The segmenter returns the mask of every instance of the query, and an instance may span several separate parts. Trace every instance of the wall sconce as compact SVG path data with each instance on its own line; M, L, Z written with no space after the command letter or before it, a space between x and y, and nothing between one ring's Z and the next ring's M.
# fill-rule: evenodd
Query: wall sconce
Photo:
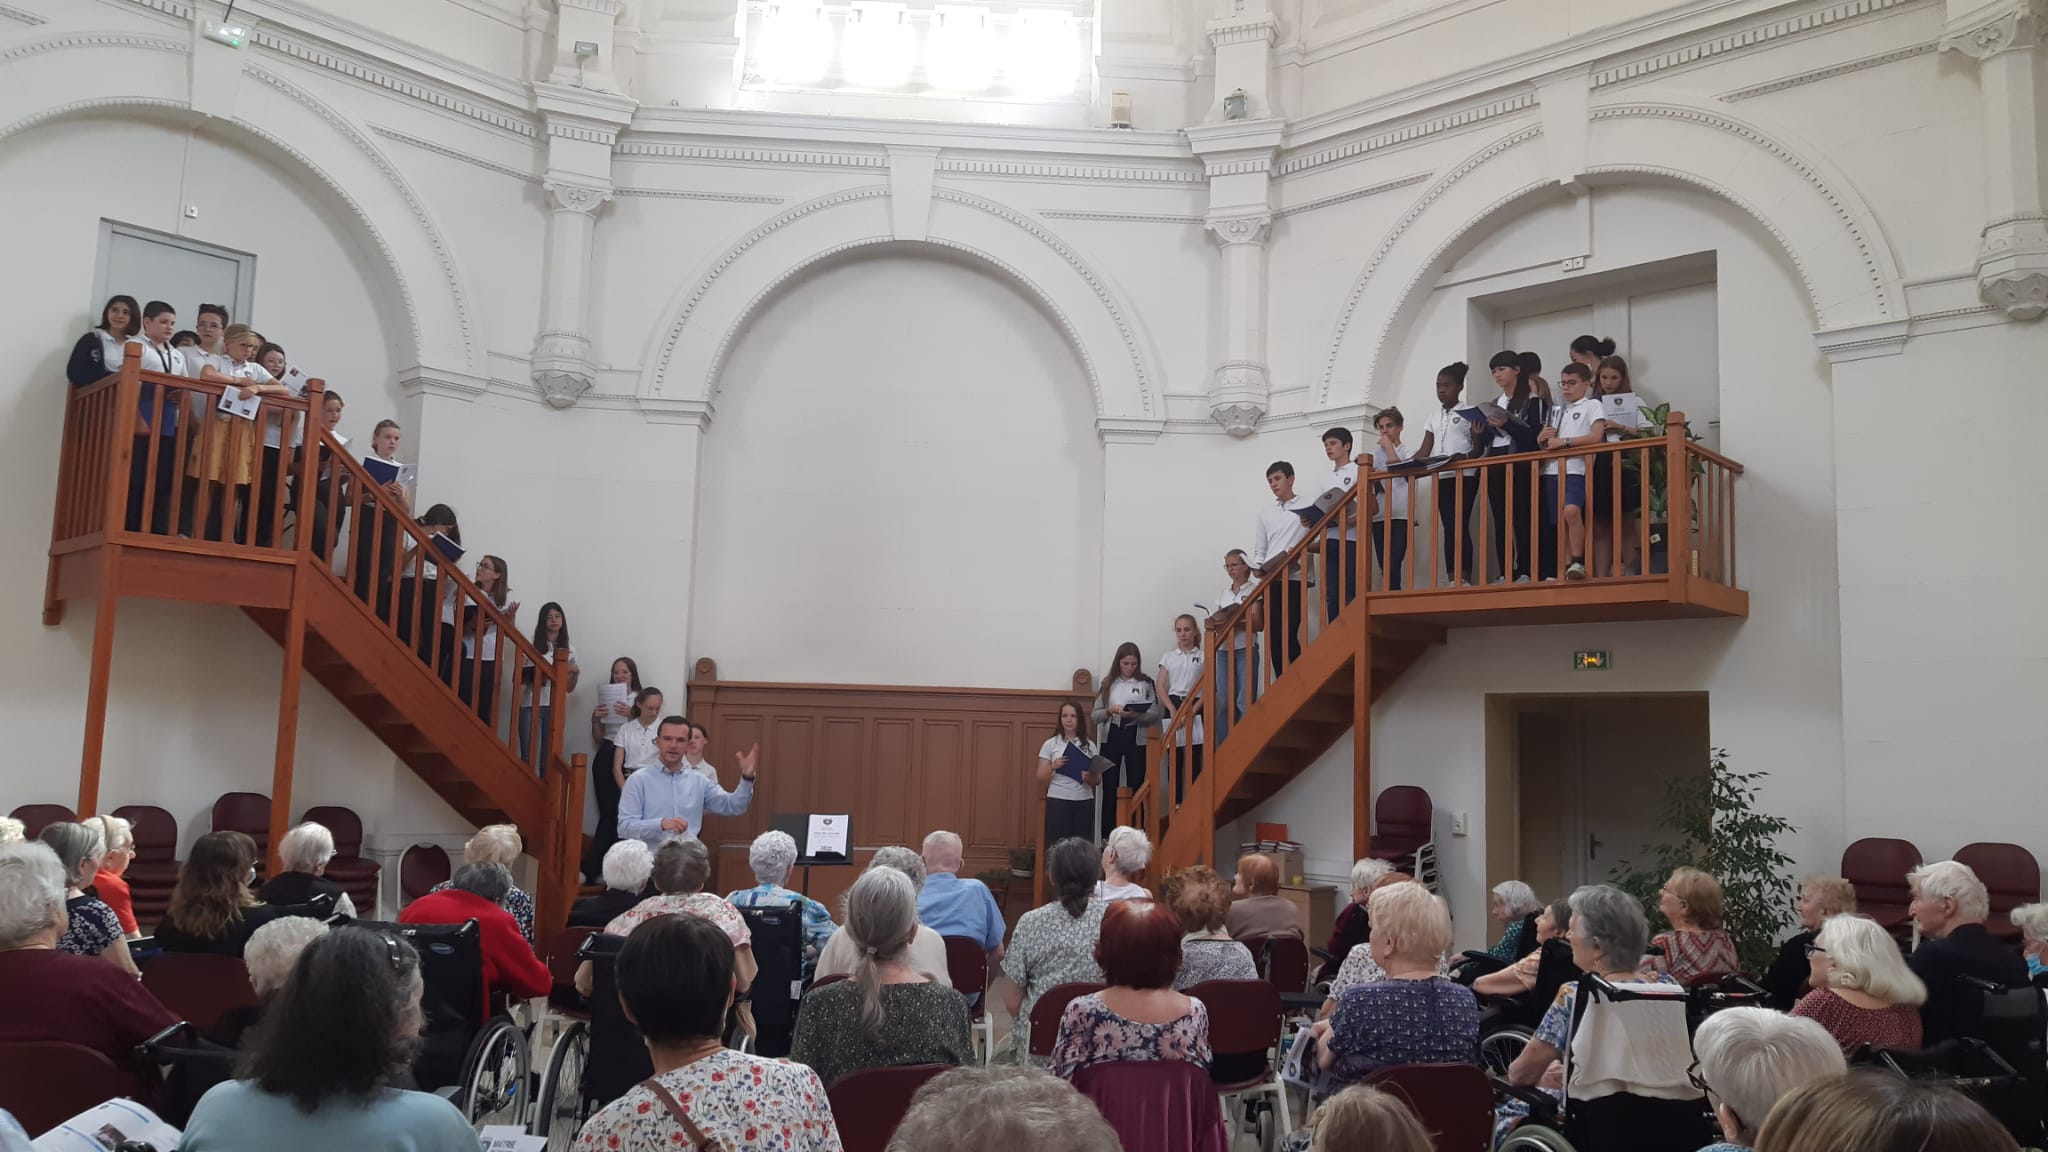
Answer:
M593 58L599 55L599 45L595 42L578 40L574 44L574 56L579 59L586 59Z
M1226 97L1223 102L1225 120L1238 120L1245 119L1247 115L1247 95L1243 89L1239 88Z

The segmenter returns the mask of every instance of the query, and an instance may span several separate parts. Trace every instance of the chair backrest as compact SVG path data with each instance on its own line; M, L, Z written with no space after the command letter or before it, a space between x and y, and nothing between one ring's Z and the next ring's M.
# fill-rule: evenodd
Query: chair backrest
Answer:
M883 1152L908 1109L912 1098L923 1084L952 1066L941 1064L918 1064L860 1070L849 1074L828 1087L828 1098L844 1152Z
M1042 1058L1051 1056L1060 1021L1068 1005L1076 998L1103 990L1106 984L1087 982L1071 982L1054 986L1046 990L1035 1003L1029 1015L1029 1054Z
M1074 1088L1093 1102L1118 1136L1124 1152L1227 1152L1230 1143L1217 1093L1204 1066L1180 1061L1098 1063L1081 1069L1073 1078Z
M314 822L325 826L332 835L337 857L343 859L360 856L363 842L363 831L360 817L351 809L344 806L318 806L308 809L301 815L301 822Z
M816 978L806 989L807 992L849 979L850 973L836 973Z
M260 873L265 869L269 848L269 819L271 802L268 796L252 792L230 792L219 796L211 810L211 831L238 831L250 836L257 845L257 867Z
M413 1066L418 1089L430 1091L460 1083L468 1047L489 1016L478 923L473 920L457 925L402 924L365 922L361 926L403 938L418 952L423 989L421 1047Z
M73 810L61 804L25 804L14 809L11 816L23 822L25 839L36 840L44 828L53 823L64 822L75 822L77 818Z
M579 953L586 939L601 929L589 926L566 927L546 937L538 951L540 958L549 970L555 985L573 985L575 973L580 963Z
M115 809L112 814L131 823L136 863L168 863L174 861L178 844L178 829L175 817L164 808L148 805L130 805Z
M1283 1008L1278 991L1270 982L1263 980L1211 980L1186 988L1184 994L1203 1003L1208 1015L1210 1046L1217 1057L1265 1052L1280 1042Z
M208 954L163 952L140 961L141 983L170 1011L203 1033L212 1033L223 1016L230 1011L259 1003L241 957Z
M1306 942L1296 937L1286 936L1247 936L1240 941L1251 953L1262 976L1280 992L1289 994L1302 992L1306 989L1309 972L1309 955Z
M422 843L407 848L401 857L400 870L401 904L408 904L424 895L435 886L450 879L452 872L448 853L438 845Z
M2010 921L2010 913L2015 907L2039 901L2041 888L2041 872L2036 858L2025 848L2011 843L1981 842L1970 844L1958 850L1952 858L1973 870L1986 887L1990 902L1989 929L1996 934L2007 937L2017 937L2020 931Z
M955 990L968 997L984 993L987 983L987 956L978 940L970 936L944 936L949 980Z
M768 905L737 909L750 930L752 950L758 969L752 988L756 1054L768 1058L787 1057L793 1038L797 1001L788 991L802 979L804 956L802 909L796 905Z
M1908 841L1891 838L1863 838L1849 845L1842 856L1841 875L1854 885L1859 911L1871 912L1883 924L1901 919L1912 895L1906 875L1922 863L1921 851ZM1889 917L1875 912L1893 913Z
M1375 801L1376 836L1419 843L1431 839L1433 816L1433 801L1425 788L1409 785L1399 785L1385 788Z
M626 938L598 933L587 938L581 956L592 963L590 1046L582 1079L585 1096L598 1108L617 1099L654 1073L651 1058L636 1025L626 1016L618 995L614 964Z
M0 1041L0 1108L10 1112L33 1139L78 1114L114 1098L132 1093L135 1089L130 1076L100 1051L75 1044L51 1041Z
M1492 1089L1484 1071L1472 1064L1421 1064L1388 1066L1374 1070L1364 1081L1401 1098L1425 1129L1430 1132L1435 1152L1489 1152L1493 1139Z

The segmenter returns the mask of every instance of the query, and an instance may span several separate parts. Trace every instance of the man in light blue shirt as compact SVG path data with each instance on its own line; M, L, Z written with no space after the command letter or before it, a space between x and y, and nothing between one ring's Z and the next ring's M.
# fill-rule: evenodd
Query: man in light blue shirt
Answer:
M958 936L976 939L993 962L1001 962L1004 950L1005 920L988 886L974 878L961 879L957 874L964 863L963 843L957 835L943 830L930 833L923 842L922 855L928 875L918 898L918 921L942 936Z
M641 840L657 851L667 841L680 838L698 839L705 812L735 816L747 812L754 791L759 750L758 744L738 757L742 778L736 791L729 793L690 767L685 758L691 735L690 722L683 716L668 716L658 724L656 741L659 763L653 768L639 771L628 777L618 805L617 831L621 837Z

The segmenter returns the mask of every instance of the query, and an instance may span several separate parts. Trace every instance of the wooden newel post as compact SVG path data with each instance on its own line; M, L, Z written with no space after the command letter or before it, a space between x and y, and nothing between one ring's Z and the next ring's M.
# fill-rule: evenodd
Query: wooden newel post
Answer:
M564 927L579 888L585 774L589 758L579 753L569 758L569 772L558 773L552 789L554 804L546 834L551 858L543 861L544 877L538 914L542 926L551 933Z
M1686 583L1693 566L1693 516L1689 463L1686 451L1688 426L1685 413L1671 410L1667 417L1664 437L1666 500L1666 576L1670 582L1672 600L1683 600L1686 595Z
M104 541L89 668L89 681L76 814L81 818L97 813L119 583L120 547L127 509L128 485L140 397L141 345L126 345L116 384L111 424L104 433L108 440L99 446L84 443L94 433L89 425L72 430L79 439L69 446L80 455L79 477L83 479L94 449L103 450L107 461L104 473L88 482L97 484L102 494Z
M318 464L322 431L318 421L324 405L325 379L313 378L308 381L304 394L308 408L303 418L293 495L298 506L295 531L295 548L302 562L314 554L312 542L316 533L328 531L328 527L317 514L318 488ZM324 541L321 553L331 551L332 541ZM332 521L331 509L326 520Z

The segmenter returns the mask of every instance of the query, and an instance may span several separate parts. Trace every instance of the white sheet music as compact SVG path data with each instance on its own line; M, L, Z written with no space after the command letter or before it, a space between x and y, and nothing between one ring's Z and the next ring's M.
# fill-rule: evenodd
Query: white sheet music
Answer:
M849 855L847 836L849 822L847 814L811 814L808 819L807 835L803 856L814 858L826 854Z

